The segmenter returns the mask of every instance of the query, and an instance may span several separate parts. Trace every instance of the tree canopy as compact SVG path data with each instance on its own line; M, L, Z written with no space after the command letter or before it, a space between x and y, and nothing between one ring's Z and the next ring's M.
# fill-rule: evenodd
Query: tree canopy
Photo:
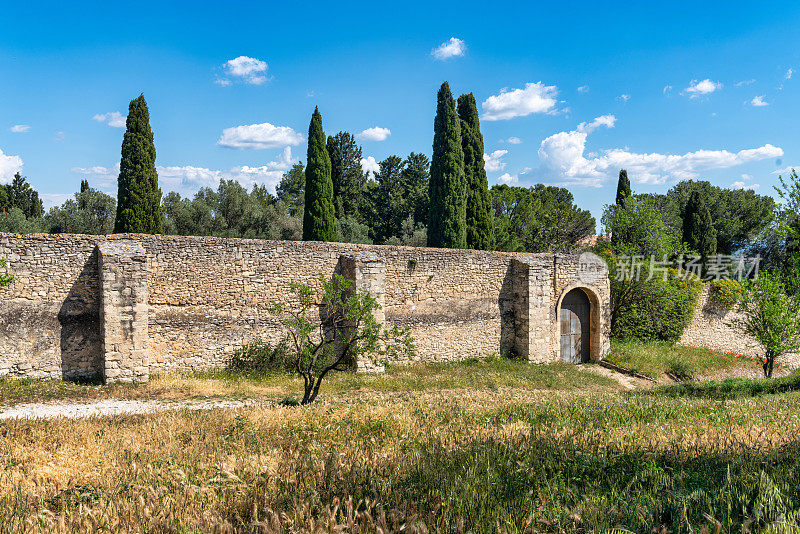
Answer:
M307 161L305 173L306 178L303 226L303 240L322 241L337 241L333 200L333 185L331 175L331 161L326 148L326 138L323 130L321 113L316 107L309 126Z

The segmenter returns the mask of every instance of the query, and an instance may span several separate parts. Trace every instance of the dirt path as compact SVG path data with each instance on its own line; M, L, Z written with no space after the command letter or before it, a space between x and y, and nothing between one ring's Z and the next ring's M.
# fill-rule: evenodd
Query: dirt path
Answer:
M42 419L65 418L69 419L118 415L143 414L185 409L194 410L229 409L265 404L264 400L197 400L175 401L105 399L80 403L61 401L38 403L19 404L11 407L0 407L0 420L11 419Z
M629 390L639 389L652 387L654 383L641 379L637 378L597 365L581 365L577 367L583 371L600 375L614 380L620 384L624 389Z

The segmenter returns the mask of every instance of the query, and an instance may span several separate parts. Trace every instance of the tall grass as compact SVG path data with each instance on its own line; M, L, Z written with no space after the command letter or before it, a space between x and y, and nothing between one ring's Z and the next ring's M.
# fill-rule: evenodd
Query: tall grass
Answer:
M800 445L800 392L725 401L603 392L537 391L501 388L493 390L364 391L327 399L305 408L258 408L200 413L179 413L73 421L11 421L0 424L0 531L257 532L397 532L603 532L620 527L636 532L760 532L798 529L800 498Z

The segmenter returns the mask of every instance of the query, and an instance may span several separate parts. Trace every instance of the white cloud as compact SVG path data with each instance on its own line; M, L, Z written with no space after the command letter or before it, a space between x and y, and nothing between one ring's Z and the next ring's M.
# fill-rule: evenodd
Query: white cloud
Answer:
M770 103L764 101L765 95L759 95L761 96L756 96L749 102L752 106L757 107L762 107L770 105L768 104Z
M600 126L613 127L615 122L608 118L598 117L590 123L583 123L574 131L557 133L543 140L538 152L541 167L536 171L541 177L567 184L599 187L607 180L614 177L622 167L627 169L629 177L637 183L659 184L674 180L693 179L698 177L701 171L729 168L746 163L782 156L784 152L781 148L768 144L758 148L742 150L736 153L725 150L699 150L681 155L652 153L636 153L623 149L608 149L598 154L585 154L587 135Z
M446 60L455 57L461 57L465 55L467 47L464 41L455 37L451 37L450 40L443 43L431 51L431 55L438 60Z
M497 182L501 184L508 184L517 183L519 178L518 174L513 174L505 173L498 177Z
M157 166L160 187L166 191L177 191L183 195L191 195L202 187L208 187L215 188L221 180L236 180L248 189L255 184L266 185L270 191L274 191L284 172L290 168L297 160L292 157L291 147L287 146L282 151L275 161L269 162L262 166L253 167L249 166L236 166L226 170L217 170L188 165L184 166ZM119 163L112 167L97 166L85 168L76 167L70 170L91 179L102 188L114 192L119 169Z
M512 137L508 137L505 141L501 140L501 142L505 142L511 144L520 144L523 142L519 137L511 136Z
M5 155L1 149L0 152L0 184L7 184L11 182L15 173L20 172L23 166L23 161L19 156Z
M527 83L524 89L516 89L512 90L502 89L499 94L491 96L482 103L483 114L482 119L488 121L504 120L528 115L532 113L554 113L557 102L556 97L558 90L556 86L546 86L541 82Z
M376 173L380 171L380 167L378 163L373 156L369 156L360 160L360 164L363 172L366 173L372 173L373 177Z
M623 102L625 102L625 103L629 101L631 97L630 94L622 94L617 97L616 96L616 100Z
M265 83L268 79L266 74L268 67L266 62L258 59L246 56L239 56L224 63L222 67L225 74L231 78L217 78L216 83L223 86L231 85L233 79L249 84L258 85Z
M793 73L793 69L791 68L789 68L786 72L784 78L784 79L788 80L792 78Z
M753 178L753 176L749 174L745 173L742 173L741 176L742 179L746 181L754 179Z
M578 132L590 133L602 126L609 128L613 128L616 122L616 118L613 114L609 114L596 117L591 123L582 122L577 127Z
M31 129L31 125L22 124L18 124L11 127L10 131L14 133L22 133L27 132Z
M751 190L756 190L759 188L759 184L754 184L748 185L744 183L746 182L740 181L735 181L731 186L732 189Z
M485 168L486 172L497 172L502 170L506 167L506 162L501 161L501 158L509 152L506 150L496 150L489 154L484 154L483 156L485 164Z
M577 91L580 93L588 93L590 89L588 85L583 85L579 87L578 86Z
M97 114L92 117L93 120L103 123L107 123L107 125L113 127L122 128L126 127L126 117L119 112L115 111L111 112L102 114Z
M662 89L662 93L665 95L669 95L671 92L673 88L673 86L671 85L667 85Z
M688 94L691 99L710 94L721 89L723 85L719 82L715 82L709 79L705 79L701 81L693 80L683 93Z
M753 84L756 80L751 78L751 79L744 80L736 82L734 85L737 87L747 86Z
M249 149L259 149L274 148L282 146L295 146L303 142L303 136L289 127L275 126L269 123L245 125L224 129L221 136L217 142L217 145L230 148Z
M390 129L376 126L365 130L356 135L356 137L362 140L371 141L383 141L387 139L391 134Z

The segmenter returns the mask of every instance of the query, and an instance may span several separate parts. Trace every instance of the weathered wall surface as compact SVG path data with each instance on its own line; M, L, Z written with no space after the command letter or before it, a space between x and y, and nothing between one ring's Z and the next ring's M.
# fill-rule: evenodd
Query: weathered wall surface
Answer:
M732 352L754 356L763 356L764 352L755 340L744 334L732 325L735 320L743 318L739 312L721 307L710 301L710 284L705 284L698 303L692 323L687 327L678 343L682 345L707 348L715 351ZM777 362L791 367L800 368L800 354L783 355Z
M415 340L417 359L443 361L515 351L521 340L532 336L521 328L534 328L538 345L527 357L535 362L559 359L558 305L565 288L585 287L596 309L596 357L601 358L607 349L608 272L582 268L578 255L527 254L329 243L252 240L199 237L125 235L99 236L0 234L0 256L9 259L9 271L19 280L0 294L0 373L56 377L94 374L103 368L103 340L99 325L102 297L98 271L97 244L119 240L134 241L143 247L147 260L147 328L149 372L219 366L244 342L256 339L279 340L283 335L279 318L268 312L273 301L287 301L289 281L312 282L341 270L342 257L368 254L374 261L382 285L385 323L409 327ZM512 260L530 260L538 265L535 279L521 292L521 282L515 282ZM527 325L518 314L520 298L528 298L528 293L536 293L538 308ZM368 280L364 287L379 287Z

